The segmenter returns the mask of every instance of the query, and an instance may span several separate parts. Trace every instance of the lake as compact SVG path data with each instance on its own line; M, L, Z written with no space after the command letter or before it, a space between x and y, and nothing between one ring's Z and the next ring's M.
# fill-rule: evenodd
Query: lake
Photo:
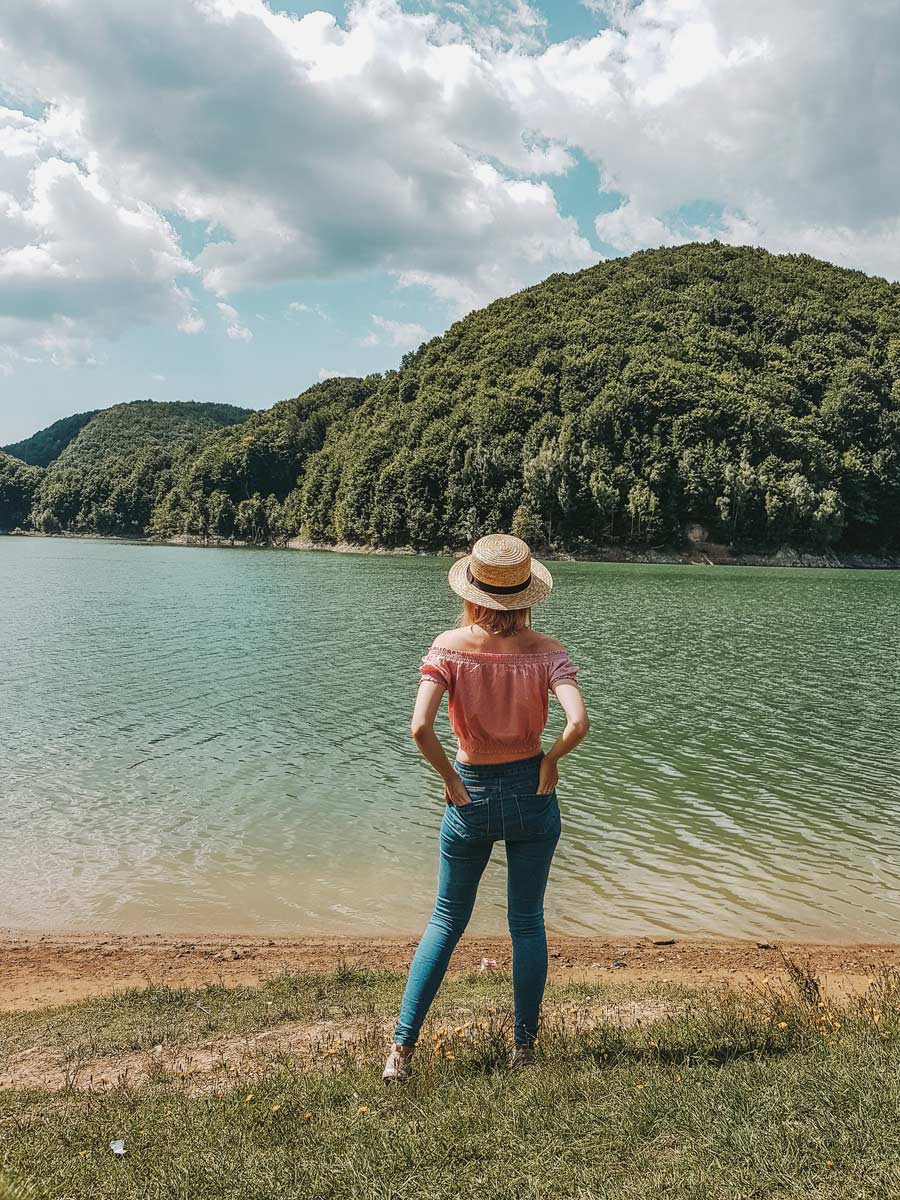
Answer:
M420 933L434 899L442 785L408 735L421 656L439 631L455 623L458 603L446 585L449 558L170 547L96 541L0 537L0 725L3 747L0 847L0 924L11 927L143 932ZM567 934L736 936L841 941L900 941L900 575L892 572L554 562L555 591L535 613L535 625L563 641L577 665L593 727L586 741L559 764L563 832L545 902L548 929ZM505 930L505 862L499 845L485 874L470 929L483 933ZM552 697L545 749L563 726L562 711ZM437 732L454 755L444 701Z

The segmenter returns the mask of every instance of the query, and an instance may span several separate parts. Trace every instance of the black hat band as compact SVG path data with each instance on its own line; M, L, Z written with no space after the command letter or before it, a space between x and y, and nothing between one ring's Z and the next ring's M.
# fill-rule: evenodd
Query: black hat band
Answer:
M523 583L507 586L494 585L483 582L474 577L468 564L466 570L466 576L469 583L478 589L491 594L513 594L521 592L528 588L532 581L531 573Z

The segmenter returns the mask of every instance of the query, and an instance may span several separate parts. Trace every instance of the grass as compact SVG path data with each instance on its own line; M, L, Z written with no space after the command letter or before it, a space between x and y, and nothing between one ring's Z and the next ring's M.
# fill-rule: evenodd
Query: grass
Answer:
M35 1085L0 1091L0 1200L130 1200L272 1200L468 1200L479 1195L504 1200L615 1200L821 1197L890 1198L900 1196L900 972L879 975L866 995L837 1007L822 996L816 980L798 964L788 964L786 983L748 990L605 984L550 985L536 1068L513 1074L503 1068L511 1029L508 975L448 976L416 1052L413 1077L405 1087L384 1088L379 1077L404 979L399 975L343 967L333 974L288 974L254 988L145 989L60 1009L0 1015L0 1052L6 1065L38 1061L57 1090ZM96 1063L129 1066L100 1082ZM122 1137L128 1154L119 1160L108 1147ZM184 1066L205 1046L200 1067Z

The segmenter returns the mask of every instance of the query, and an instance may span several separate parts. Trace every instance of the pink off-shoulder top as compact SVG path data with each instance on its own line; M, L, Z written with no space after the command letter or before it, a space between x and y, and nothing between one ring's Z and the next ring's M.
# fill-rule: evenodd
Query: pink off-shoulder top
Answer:
M564 679L576 682L577 669L565 650L527 653L499 653L458 650L432 646L422 658L420 683L426 679L442 684L449 692L449 721L460 750L471 763L503 762L535 755L541 751L541 736L548 720L548 692Z

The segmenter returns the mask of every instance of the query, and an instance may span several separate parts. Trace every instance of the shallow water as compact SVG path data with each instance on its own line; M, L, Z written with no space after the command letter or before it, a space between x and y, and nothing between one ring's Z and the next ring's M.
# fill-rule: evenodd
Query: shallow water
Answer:
M433 902L443 784L419 755L408 733L421 655L437 632L455 622L455 601L445 584L448 558L214 550L48 539L0 538L0 732L3 738L0 925L129 931L421 932ZM566 933L720 935L847 941L900 939L900 638L900 574L881 572L552 563L556 590L536 613L536 625L562 639L577 664L593 727L587 740L559 765L563 831L546 899L547 927ZM471 929L486 932L505 929L505 865L501 844L485 873ZM563 725L561 710L552 698L545 748ZM437 728L451 757L454 747L443 704Z

